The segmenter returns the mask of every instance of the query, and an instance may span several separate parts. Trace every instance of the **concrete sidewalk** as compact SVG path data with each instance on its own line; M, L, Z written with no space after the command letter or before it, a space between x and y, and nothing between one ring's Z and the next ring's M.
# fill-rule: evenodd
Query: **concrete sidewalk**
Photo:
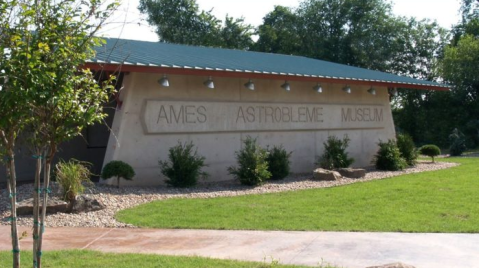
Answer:
M46 228L44 250L85 249L121 253L140 253L174 255L193 255L216 258L256 261L273 258L284 264L295 264L315 266L323 260L328 263L349 268L361 268L400 261L421 268L468 268L479 267L479 234L418 234L396 233L357 233L335 232L294 232L272 231L240 231L129 229L73 228ZM0 250L11 250L9 226L0 226ZM29 236L21 241L22 249L31 249L31 232L29 228L20 228L20 230L29 232Z

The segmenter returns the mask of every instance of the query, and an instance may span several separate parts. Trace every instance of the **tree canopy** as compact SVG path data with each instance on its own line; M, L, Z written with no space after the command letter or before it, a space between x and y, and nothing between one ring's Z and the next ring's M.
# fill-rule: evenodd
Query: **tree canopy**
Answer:
M243 18L235 19L226 15L224 24L209 11L200 11L198 6L195 0L140 0L139 10L148 15L148 23L155 26L160 42L164 42L191 45L243 49L249 49L253 43L252 37L253 29L251 25L245 24Z

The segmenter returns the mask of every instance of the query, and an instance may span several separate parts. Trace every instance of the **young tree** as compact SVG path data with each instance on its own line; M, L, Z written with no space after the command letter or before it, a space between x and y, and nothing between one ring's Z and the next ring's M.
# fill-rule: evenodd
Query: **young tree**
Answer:
M2 18L2 35L9 37L2 40L1 66L7 80L3 79L3 87L0 95L1 109L0 136L7 155L7 169L12 207L12 240L14 256L14 267L20 267L19 258L18 237L16 233L15 196L15 167L13 157L14 142L23 126L28 125L28 129L23 136L28 136L37 164L34 196L33 263L34 267L41 267L42 243L46 217L46 206L48 198L51 165L59 144L80 134L83 127L99 121L106 116L102 111L102 104L107 101L113 78L108 79L106 84L99 85L91 71L77 69L94 55L94 47L101 44L101 39L93 36L117 6L116 2L103 6L100 0L79 1L75 0L46 0L42 1L30 0L22 1L8 1L0 6L0 12L9 15L9 19ZM42 167L43 171L43 186L40 187Z
M30 34L28 27L29 20L21 17L22 11L18 6L18 1L4 1L0 3L0 155L6 167L7 186L10 202L10 216L8 219L11 223L11 230L13 261L13 268L20 267L20 253L19 240L17 226L16 203L16 180L15 157L15 144L19 134L29 120L29 107L27 102L29 91L22 70L22 66L25 61L26 55L18 51L18 47L23 46L22 33ZM23 18L17 21L17 17Z

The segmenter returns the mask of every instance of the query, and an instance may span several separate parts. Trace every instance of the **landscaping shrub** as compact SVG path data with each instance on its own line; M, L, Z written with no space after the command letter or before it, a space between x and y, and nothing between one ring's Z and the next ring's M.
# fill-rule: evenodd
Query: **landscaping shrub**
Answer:
M120 178L122 178L126 180L132 180L135 175L135 173L132 167L128 164L122 161L112 161L105 165L102 172L101 177L101 178L106 179L113 178L111 177L116 177L117 179L117 186L119 189L120 185Z
M209 175L201 169L206 166L204 162L205 161L205 157L198 155L197 151L192 142L182 144L180 141L177 145L169 149L169 153L168 155L169 161L159 161L160 168L163 175L168 178L164 181L169 185L175 187L180 187L182 188L194 186L196 185L200 177L205 178Z
M419 153L423 155L428 156L432 158L432 162L434 163L434 157L435 157L441 154L440 148L438 146L434 145L424 145L419 149Z
M241 184L253 186L259 185L263 183L271 177L272 175L268 169L268 165L267 158L268 154L267 151L256 144L256 140L249 136L243 141L243 148L239 151L235 152L236 157L238 165L238 167L229 167L228 172L241 182Z
M460 131L457 128L453 130L453 131L449 136L449 140L451 145L450 148L450 156L460 156L467 149L466 146L466 142L465 135Z
M393 140L389 140L386 142L379 141L378 145L379 149L377 153L374 157L373 162L378 170L383 170L392 171L403 170L407 165L406 160L402 157L399 149L396 143L397 142Z
M327 142L323 143L324 147L324 153L320 157L318 161L319 166L325 169L329 169L330 170L338 168L346 168L350 166L354 162L353 158L348 157L346 150L349 144L350 140L346 134L342 140L334 136L329 136Z
M71 202L76 199L76 197L84 192L86 186L92 186L93 184L90 178L92 174L90 170L91 166L91 163L79 161L74 159L67 162L61 161L55 166L56 178L57 183L60 185L62 193L62 198L66 201Z
M418 155L414 142L411 136L407 134L401 134L397 135L397 145L399 149L401 157L405 159L408 166L415 166Z
M293 152L288 152L281 146L275 146L272 148L267 150L268 152L267 160L268 164L268 169L271 174L271 180L279 180L283 179L289 175L290 171L290 157Z

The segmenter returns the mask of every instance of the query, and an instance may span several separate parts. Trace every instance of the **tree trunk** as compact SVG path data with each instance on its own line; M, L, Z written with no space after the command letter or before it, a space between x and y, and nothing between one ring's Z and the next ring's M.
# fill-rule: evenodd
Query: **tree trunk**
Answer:
M46 220L46 211L47 207L48 195L50 192L49 183L50 185L50 173L52 161L54 156L56 152L56 145L51 145L51 146L45 155L46 157L44 161L45 166L44 169L43 194L42 207L40 225L40 229L38 243L37 253L38 268L41 268L42 260L42 249L43 235L45 230Z
M42 154L41 150L37 150L36 155L32 156L36 159L36 166L34 186L33 200L34 198L33 207L33 235L32 233L33 240L33 268L37 267L38 263L37 253L38 251L38 246L40 231L40 209L39 211L40 203L40 195L42 190L40 185L42 165Z
M18 233L17 225L16 202L16 194L17 196L16 187L16 177L14 156L13 147L14 137L9 137L9 145L7 151L7 157L8 161L6 171L7 169L8 187L8 191L10 200L11 210L10 220L11 222L11 235L13 259L13 268L20 268L20 249Z

